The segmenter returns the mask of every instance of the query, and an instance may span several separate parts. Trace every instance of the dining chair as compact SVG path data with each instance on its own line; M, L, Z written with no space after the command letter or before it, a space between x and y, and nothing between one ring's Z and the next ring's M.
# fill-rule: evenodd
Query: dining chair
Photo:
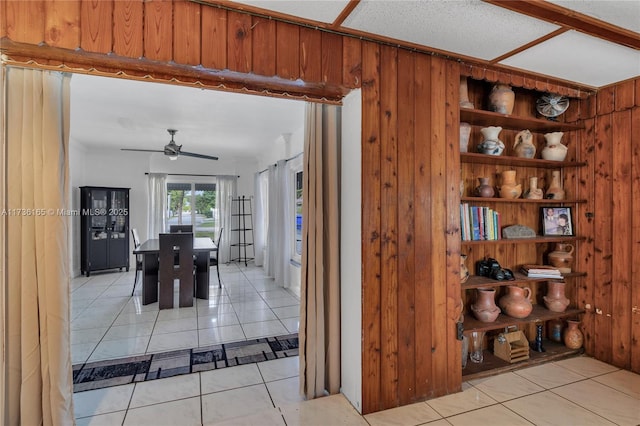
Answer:
M138 278L138 272L143 272L143 255L139 254L136 254L136 262L135 277L132 292L132 296L133 296L137 282ZM137 249L140 245L140 241L137 230L136 228L132 228L131 231L133 240L134 248Z
M221 282L219 264L219 256L220 244L222 236L223 230L225 228L220 228L219 234L218 238L216 242L216 246L217 250L210 253L210 266L216 266L217 270L217 274L219 283L219 288L221 288Z
M195 290L195 267L193 259L194 252L193 247L193 233L164 233L159 235L160 254L159 261L159 309L173 308L174 302L174 280L179 279L179 307L188 307L193 306L193 301ZM174 261L176 254L179 259L177 266Z
M193 233L193 225L170 225L170 233L181 233L179 232Z

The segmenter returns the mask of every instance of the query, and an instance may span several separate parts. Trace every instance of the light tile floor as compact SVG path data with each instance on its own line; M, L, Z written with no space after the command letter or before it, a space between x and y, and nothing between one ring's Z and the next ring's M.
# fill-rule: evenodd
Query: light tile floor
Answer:
M78 425L288 425L323 426L346 425L475 425L638 425L640 421L640 375L616 368L588 357L584 356L564 360L464 383L462 392L427 401L363 416L359 415L342 394L305 401L299 396L298 357L287 358L174 377L83 392L74 394L75 413Z
M462 392L427 401L363 416L359 415L342 394L306 401L299 396L298 357L294 357L76 393L74 397L75 413L78 425L303 425L307 426L362 425L524 425L640 425L640 376L587 357L577 357L464 383ZM212 273L210 301L198 301L194 307L159 311L157 304L141 306L139 285L131 298L133 273L97 274L89 278L79 277L72 282L72 354L74 363L114 358L296 332L298 327L299 303L296 295L284 290L263 274L261 268L233 264L221 266L223 289L218 289L216 276Z
M71 351L73 364L119 358L182 349L202 347L217 344L294 333L298 331L299 317L299 297L294 290L286 290L264 274L263 270L250 263L246 268L244 264L233 263L221 266L221 278L224 286L219 289L216 271L211 271L209 300L197 299L193 307L168 309L160 311L157 303L141 305L141 275L132 298L131 293L135 276L133 271L128 272L94 273L88 278L83 276L73 279L71 298Z

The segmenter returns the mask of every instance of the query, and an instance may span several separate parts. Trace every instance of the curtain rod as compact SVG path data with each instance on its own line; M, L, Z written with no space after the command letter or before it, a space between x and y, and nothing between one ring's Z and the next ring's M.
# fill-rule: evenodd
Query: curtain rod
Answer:
M285 162L291 161L292 160L300 156L301 154L302 156L304 152L301 152L285 160ZM259 172L257 173L260 174L261 174L269 170L267 168ZM277 163L276 163L273 165L277 167Z
M171 176L185 176L204 177L209 177L226 176L230 176L228 175L219 175L199 174L192 174L174 173L169 173L166 175ZM149 175L150 174L149 172L145 172L145 175ZM239 174L235 177L240 178Z

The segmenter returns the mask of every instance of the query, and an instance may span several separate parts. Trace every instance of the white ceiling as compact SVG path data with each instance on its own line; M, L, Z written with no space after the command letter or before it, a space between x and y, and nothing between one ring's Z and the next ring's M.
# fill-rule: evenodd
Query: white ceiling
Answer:
M175 140L184 151L216 156L221 160L258 158L285 138L303 127L305 102L301 101L209 90L166 84L75 74L71 80L71 140L89 148L112 149L129 148L161 150L170 140L167 128L178 129ZM133 155L150 156L154 153L127 153Z
M496 0L363 0L352 2L345 0L249 0L225 3L277 18L296 20L334 29L422 48L462 58L474 58L482 63L502 65L575 83L586 88L597 88L640 76L640 0L580 0L500 2ZM71 85L72 94L71 139L89 147L160 149L171 140L166 128L178 129L175 139L186 151L218 156L222 159L258 158L289 134L302 127L305 102L152 83L74 74ZM507 9L501 5L512 8L523 5L542 7L556 18L532 16ZM575 30L567 17L589 24ZM603 28L614 35L605 37L594 30ZM619 41L631 38L633 47ZM342 15L344 20L335 21Z
M342 0L302 0L296 1L252 0L232 2L247 6L253 11L276 17L302 20L335 30L370 36L377 39L383 38L400 45L405 44L462 58L474 58L489 63L495 63L575 83L588 88L596 88L640 76L640 0L568 0L560 1L436 0L354 0L355 8L348 10L344 21L335 21L349 2ZM602 27L614 36L613 42L573 31L577 29L585 33L597 34ZM624 36L634 40L635 47L617 44ZM527 15L509 9L527 8ZM577 21L582 24L580 28L575 27Z

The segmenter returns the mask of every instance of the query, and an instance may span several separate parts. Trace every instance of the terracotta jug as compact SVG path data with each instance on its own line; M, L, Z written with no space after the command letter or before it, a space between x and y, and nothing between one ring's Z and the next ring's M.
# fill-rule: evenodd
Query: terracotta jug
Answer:
M546 199L562 200L565 196L565 192L562 187L560 180L560 171L552 171L552 175L551 182L546 192Z
M544 193L542 189L538 188L537 181L538 183L538 178L534 176L529 178L529 188L525 193L524 198L527 199L543 199Z
M548 259L550 264L558 269L561 273L566 274L572 272L573 262L574 261L573 254L575 250L573 245L566 243L557 243L554 251L550 252L548 255Z
M468 147L471 131L471 125L465 122L461 122L459 126L460 149L460 152L468 152Z
M533 136L529 130L523 130L518 133L515 138L514 143L514 152L517 157L526 158L534 158L536 151L536 146L532 143Z
M516 184L516 170L508 170L501 173L502 177L502 185L499 191L501 199L502 198L514 199L519 198L522 193L522 188L521 184Z
M491 111L503 114L511 114L513 111L515 99L515 94L509 85L505 84L496 84L492 89L489 95L489 106Z
M494 188L490 184L490 177L480 177L478 178L480 185L475 188L475 195L481 197L486 198L490 198L494 197L495 193Z
M476 318L482 322L494 322L497 318L501 311L499 307L495 303L495 289L479 288L476 289L477 295L476 301L470 308Z
M477 151L484 154L500 156L501 155L505 147L504 143L499 139L499 134L503 127L495 126L491 126L480 129L483 136L483 142L477 146Z
M547 160L560 161L564 161L567 154L568 148L560 142L564 132L552 132L544 135L546 141L546 145L543 149L541 153L542 158Z
M460 97L459 106L462 108L468 108L473 109L474 107L473 103L469 101L468 92L468 86L466 77L461 76L460 79L459 95Z
M579 327L580 322L573 320L567 320L567 327L564 332L563 339L565 346L571 349L578 349L582 347L584 341L584 337Z
M506 315L516 318L524 318L528 316L533 309L531 301L531 290L529 287L507 286L507 293L499 299L499 306Z
M570 301L565 295L565 282L559 281L548 281L547 286L547 292L545 296L543 296L544 303L548 310L555 312L564 312L569 305Z

